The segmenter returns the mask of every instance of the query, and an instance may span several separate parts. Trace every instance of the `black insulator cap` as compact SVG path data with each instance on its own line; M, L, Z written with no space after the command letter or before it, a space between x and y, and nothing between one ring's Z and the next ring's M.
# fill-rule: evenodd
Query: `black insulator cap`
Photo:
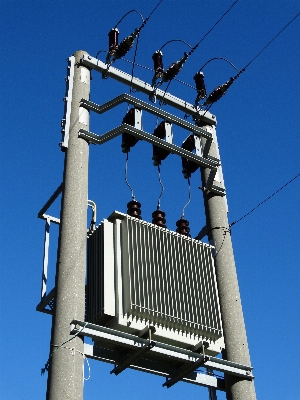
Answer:
M188 227L189 223L188 221L182 218L176 222L177 229L176 230L177 233L190 237L189 232L190 232L190 228Z
M131 108L128 112L124 117L122 121L122 123L126 123L130 125L134 126L135 122L135 115L134 108Z
M130 147L132 147L140 140L134 136L129 134L125 131L122 135L122 144L121 146L123 150L121 151L125 152L125 153L129 151ZM135 111L132 107L124 117L121 123L125 123L129 125L134 126L135 124Z
M182 172L184 176L184 178L187 178L191 176L191 174L195 172L199 167L199 165L192 161L188 160L184 158L182 158Z
M199 167L199 165L194 162L182 157L182 165L184 177L186 178L190 177L191 173L195 172ZM195 144L194 135L192 134L186 138L181 147L185 149L186 150L191 151L195 150Z
M204 80L204 76L203 72L199 72L201 71L197 72L193 78L195 80L196 88L198 92L199 97L201 98L205 98L206 96L206 89Z
M165 228L166 228L166 224L165 226L166 221L165 217L166 213L159 209L158 209L152 213L152 223L160 227Z
M132 217L139 218L137 219L142 219L141 214L141 203L135 200L133 200L128 203L127 204L127 214L131 216Z
M164 160L170 153L170 152L157 146L153 145L153 159L155 163L155 165L159 165L161 160ZM162 121L156 128L154 131L153 135L161 139L165 139L166 135L165 128L165 121Z
M161 139L164 139L166 135L165 128L165 121L162 121L155 129L153 135Z
M108 35L109 37L109 51L114 50L116 49L118 45L118 41L119 31L117 28L112 28Z
M182 144L181 147L186 150L191 151L195 150L195 143L194 136L193 134L189 136L188 136Z
M152 55L152 58L154 62L154 67L155 73L163 73L163 66L162 57L163 55L161 51L159 50Z
M131 135L126 132L122 134L122 144L121 146L123 150L124 148L124 152L128 152L131 147L135 146L135 144L140 140L132 135Z

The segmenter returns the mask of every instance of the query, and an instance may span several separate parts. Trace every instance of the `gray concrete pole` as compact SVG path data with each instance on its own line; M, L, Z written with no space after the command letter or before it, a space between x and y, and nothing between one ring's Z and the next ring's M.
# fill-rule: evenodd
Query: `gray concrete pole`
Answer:
M73 83L69 142L65 157L64 178L64 186L62 196L62 202L60 232L59 251L56 275L56 290L52 332L51 352L48 381L47 400L81 400L83 396L83 339L76 337L58 349L56 348L70 338L70 323L73 319L84 320L85 312L85 283L86 261L87 211L88 179L88 142L78 137L79 128L89 129L89 113L78 106L82 98L89 100L90 88L90 71L85 67L79 64L80 59L85 52L78 50L75 54L75 67ZM69 350L74 347L74 351Z
M208 191L204 191L204 200L209 240L213 240L216 247L216 251L215 264L224 334L225 344L225 358L230 361L249 366L251 366L249 351L238 283L230 233L227 214L227 203L226 198ZM254 382L239 379L230 375L225 375L225 383L227 400L256 400ZM215 138L209 154L219 158L219 152L215 130L215 127L203 127L212 132ZM206 169L202 171L202 184L204 188L210 171ZM224 186L222 171L219 171L216 177L220 184Z

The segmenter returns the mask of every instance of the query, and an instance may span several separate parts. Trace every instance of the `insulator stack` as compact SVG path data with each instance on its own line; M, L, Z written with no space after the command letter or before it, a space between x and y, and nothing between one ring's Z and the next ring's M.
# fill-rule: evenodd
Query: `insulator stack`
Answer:
M186 52L183 57L178 61L174 63L172 63L170 67L164 72L163 73L162 79L165 83L166 82L173 79L180 71L183 65L187 59L188 58L188 54Z
M119 30L116 28L112 28L108 35L109 37L109 51L115 51L118 45Z
M206 98L206 89L204 80L204 76L203 72L198 71L193 78L195 81L197 92L197 100L198 102L201 98L202 99Z
M131 35L123 39L121 43L117 46L115 53L115 58L120 58L125 56L128 51L132 48L134 41L139 32L139 30L135 30Z
M184 179L190 177L192 173L196 171L199 167L199 165L194 162L182 157L182 166L183 170L182 171L184 175ZM194 135L190 135L183 143L181 147L191 152L195 150L195 144Z
M121 147L123 152L126 153L130 151L130 147L132 147L140 140L126 132L122 134L122 143ZM125 123L132 126L135 126L135 109L131 108L125 116L122 121L122 123Z
M218 101L222 96L226 94L226 92L231 85L234 81L234 78L230 78L226 83L220 86L219 86L211 92L204 104L205 105L212 104Z
M177 233L190 237L189 231L190 233L190 228L188 227L189 223L188 221L183 218L182 218L176 222L177 229L176 230Z
M135 200L131 200L127 205L127 214L131 216L132 217L139 218L137 219L142 219L141 214L141 203Z
M160 165L161 161L165 159L170 153L170 152L157 146L153 145L153 158L154 164L155 166ZM162 121L156 128L153 133L153 135L161 139L165 139L166 135L165 125L165 121Z
M157 78L162 77L163 71L163 65L162 56L163 56L162 52L158 50L153 54L152 58L154 62L155 77Z
M160 227L165 228L166 228L166 224L165 226L166 221L165 217L166 213L159 209L158 209L152 213L152 223Z

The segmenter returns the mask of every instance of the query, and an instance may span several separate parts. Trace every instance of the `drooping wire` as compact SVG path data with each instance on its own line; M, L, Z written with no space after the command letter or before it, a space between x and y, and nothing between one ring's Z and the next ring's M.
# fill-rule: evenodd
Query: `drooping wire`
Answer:
M185 208L190 204L191 198L191 194L190 181L190 177L187 178L188 184L188 201L184 206L182 210L181 219L185 218L184 217Z
M172 42L180 42L184 43L189 47L192 49L192 47L189 43L184 40L180 39L174 39L167 41L159 50L159 51L163 51L161 50L168 44Z
M253 212L260 206L269 200L279 192L287 186L297 178L300 176L300 173L297 174L297 175L284 185L267 198L261 202L255 207L250 211L243 216L237 220L231 223L230 223L229 227L231 227L246 217Z
M220 59L218 60L223 60L230 64L237 72L239 72L238 68L232 63L227 59L222 57L215 57L213 58L212 58L205 63L199 70L200 71L202 71L204 67L212 61L215 60Z
M135 48L133 63L132 64L131 81L130 86L130 94L133 93L132 83L133 81L134 75L134 71L136 58L138 47L139 40L139 36L138 34Z
M160 209L160 201L162 196L164 192L164 186L161 179L160 165L158 165L158 176L159 182L161 186L162 189L158 199L158 204L157 209Z
M127 178L128 174L128 151L126 154L125 171L125 181L127 185L131 191L131 196L134 201L135 199L134 193L133 189L129 183Z

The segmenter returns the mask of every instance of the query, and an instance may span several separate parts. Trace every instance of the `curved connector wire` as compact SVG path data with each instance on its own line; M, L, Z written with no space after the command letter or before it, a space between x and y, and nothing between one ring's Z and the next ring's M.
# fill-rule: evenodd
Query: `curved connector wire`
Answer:
M167 41L159 50L159 51L163 51L161 50L168 44L172 42L181 42L185 44L191 49L192 49L192 47L189 43L184 40L180 39L174 39Z
M215 60L221 60L225 61L231 65L238 73L239 71L239 69L232 63L227 59L222 57L216 57L212 58L205 63L199 70L199 72L203 70L204 67L212 61Z
M158 202L157 209L160 209L160 201L162 196L164 192L164 186L161 179L160 166L159 164L158 166L158 176L159 182L161 186L162 189L158 199Z
M118 26L126 16L133 12L136 12L141 18L144 24L145 21L142 15L139 11L133 9L133 10L128 11L118 22L115 26L114 28L117 28Z
M135 198L133 189L129 183L127 178L128 174L128 151L126 154L125 171L125 181L127 185L131 191L131 196L133 200L137 200Z
M92 216L89 229L88 228L88 232L89 234L93 232L96 228L96 204L95 202L91 200L87 200L87 204L89 208L90 206L92 210Z
M184 206L182 210L181 219L185 218L184 217L185 208L190 204L191 200L191 194L190 183L190 179L188 176L187 180L188 178L188 201Z

